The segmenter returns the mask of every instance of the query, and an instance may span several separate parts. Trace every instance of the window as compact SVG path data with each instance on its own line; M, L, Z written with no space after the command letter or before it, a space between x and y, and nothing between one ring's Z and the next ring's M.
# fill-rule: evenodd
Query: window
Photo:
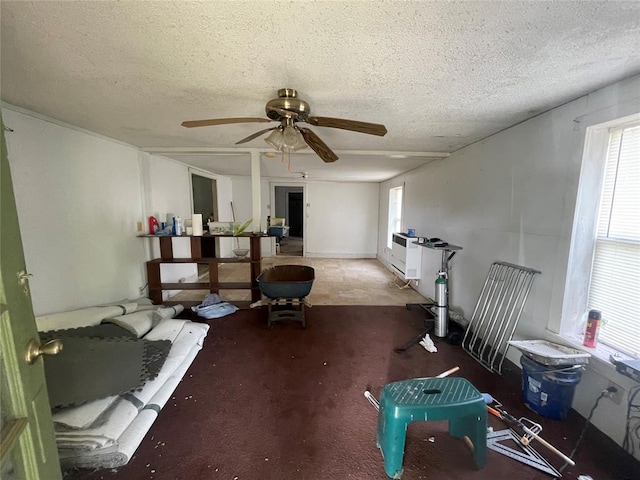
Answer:
M400 232L402 229L402 206L403 186L390 188L389 193L389 202L388 225L388 230L387 247L392 249L392 234Z
M640 355L640 263L640 123L622 128L612 129L610 132L595 234L594 254L588 293L588 308L601 310L605 323L599 334L599 341L624 353L632 355Z

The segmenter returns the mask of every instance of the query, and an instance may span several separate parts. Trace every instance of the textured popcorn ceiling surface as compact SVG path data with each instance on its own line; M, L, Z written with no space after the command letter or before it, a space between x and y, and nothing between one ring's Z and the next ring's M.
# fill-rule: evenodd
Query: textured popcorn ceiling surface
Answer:
M282 87L294 88L311 105L311 114L383 123L389 131L384 138L336 129L311 127L341 157L335 165L325 165L312 153L293 155L294 167L318 178L383 179L428 161L429 155L397 159L399 152L451 152L593 90L640 72L640 2L534 1L529 2L379 1L264 1L147 2L139 1L1 2L1 91L4 104L20 107L136 146L171 153L166 155L221 173L249 174L249 155L204 155L209 148L233 148L235 142L271 124L243 124L187 129L180 126L183 120L240 116L264 118L264 105ZM283 170L280 162L262 157L263 174L278 176ZM266 149L263 135L243 147ZM374 151L383 155L371 156L348 152Z

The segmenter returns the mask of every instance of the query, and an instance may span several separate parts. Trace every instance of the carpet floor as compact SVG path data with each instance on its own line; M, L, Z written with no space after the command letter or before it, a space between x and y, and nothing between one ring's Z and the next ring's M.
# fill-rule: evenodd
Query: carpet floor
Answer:
M458 347L435 338L438 353L427 353L419 344L400 354L392 352L423 330L424 311L395 306L316 306L306 311L308 328L287 321L266 330L266 309L244 310L212 322L204 347L128 464L116 470L73 470L65 472L65 479L217 479L240 480L297 479L385 479L382 456L376 445L377 413L362 394L368 389L378 398L386 382L436 375L457 365L461 369L455 375L469 379L480 391L491 393L516 418L524 416L544 425L543 437L565 454L571 453L585 422L573 409L565 421L548 420L527 409L521 402L520 370L513 364L505 364L503 377L489 372ZM486 467L476 471L471 454L463 441L448 435L446 421L410 423L407 434L403 480L473 479L478 480L513 478L525 480L553 478L547 474L490 450ZM589 428L574 458L577 466L564 469L563 478L575 479L580 475L588 475L595 480L639 479L638 462L594 428ZM563 465L562 460L533 441L534 448L558 469ZM489 424L495 431L508 428L499 419L490 416Z

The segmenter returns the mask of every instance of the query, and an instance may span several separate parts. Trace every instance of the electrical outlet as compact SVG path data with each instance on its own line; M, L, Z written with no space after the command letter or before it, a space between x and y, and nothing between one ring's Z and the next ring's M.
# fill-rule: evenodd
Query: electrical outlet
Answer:
M614 382L609 380L607 388L612 387L617 391L608 393L607 397L616 404L621 405L624 394L624 391L622 387Z

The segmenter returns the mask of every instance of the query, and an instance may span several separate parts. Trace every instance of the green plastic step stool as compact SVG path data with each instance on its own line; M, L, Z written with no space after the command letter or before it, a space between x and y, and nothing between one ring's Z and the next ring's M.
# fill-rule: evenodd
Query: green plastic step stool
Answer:
M436 378L430 377L402 381L386 384L382 391L378 419L377 444L383 454L385 472L389 478L401 479L406 435L408 424L415 421L425 421L448 420L449 435L460 438L468 437L473 445L473 455L475 466L480 470L486 465L486 445L487 411L486 404L480 392L466 379L457 377L447 378Z

